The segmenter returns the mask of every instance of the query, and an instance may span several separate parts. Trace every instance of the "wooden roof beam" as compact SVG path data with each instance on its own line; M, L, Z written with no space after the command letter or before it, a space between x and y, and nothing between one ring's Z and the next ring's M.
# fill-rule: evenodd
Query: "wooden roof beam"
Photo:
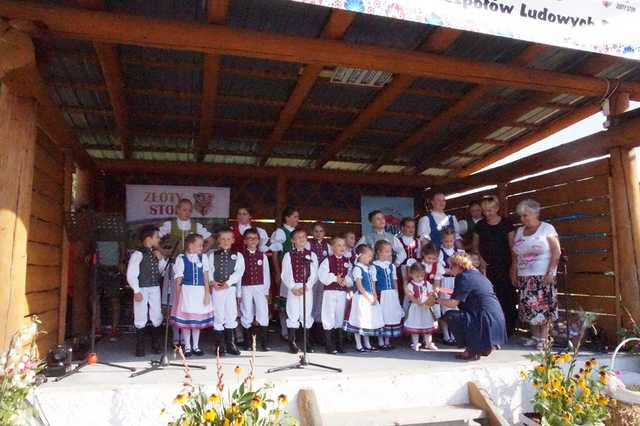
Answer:
M444 149L429 158L417 166L416 172L419 173L430 167L436 166L456 152L473 143L484 143L485 137L505 126L517 126L516 122L521 117L536 108L547 104L555 99L558 95L550 95L546 93L542 93L532 97L526 101L514 106L489 126L483 126L475 130L466 137L455 141ZM594 55L587 59L575 71L579 73L588 72L593 75L598 74L615 64L621 62L622 59L610 56ZM497 158L498 153L494 153L492 158Z
M591 96L602 96L611 84L602 79L557 72L525 68L489 62L482 62L448 56L374 46L355 45L339 41L306 38L228 27L105 12L89 11L24 1L0 0L0 15L12 19L23 19L41 22L50 31L50 36L111 43L128 44L175 50L225 54L310 64L336 63L345 66L386 71L398 74L402 73L416 77L429 77L483 84L503 85L525 89L556 93L568 93ZM630 95L632 99L640 99L640 83L623 81L617 89Z
M317 160L314 167L320 170L327 162L332 160L355 136L367 128L369 124L383 113L399 96L410 88L415 79L414 76L398 74L393 77L392 81L385 86L356 118L336 139L336 140L327 150L321 158ZM453 44L462 33L461 31L438 27L418 49L427 52L442 54Z
M209 53L204 56L203 71L203 90L201 99L199 137L195 147L195 153L196 161L203 161L209 148L209 143L213 133L214 114L215 110L220 70L220 60L221 56L218 54ZM211 24L223 25L228 14L229 0L206 0L208 22Z
M441 178L422 176L400 181L391 178L395 175L382 173L360 173L330 170L321 170L287 167L260 167L230 164L152 161L138 160L98 160L97 169L110 173L129 173L134 172L167 174L209 176L215 175L260 178L273 178L284 176L292 180L313 181L339 183L348 183L374 185L409 186L419 188L425 188L445 181Z
M284 135L294 120L315 84L324 65L316 64L310 64L305 66L301 76L286 103L280 113L278 121L263 147L258 161L258 165L264 165L276 144L280 143ZM327 39L341 39L344 35L355 17L355 13L337 9L333 9L328 21L319 37Z
M492 86L478 86L474 88L451 106L418 129L402 142L395 147L389 156L380 157L372 166L371 170L375 171L380 167L389 159L394 159L404 154L437 131L446 126L458 116L468 109L472 105L485 97L492 88ZM510 64L520 66L525 66L542 53L547 47L537 44L533 44L528 47L517 57Z
M119 60L118 48L115 44L109 43L94 42L94 47L98 61L101 67L103 76L112 106L114 119L118 132L124 158L127 159L131 157L130 137L128 129L128 112L124 90L124 83ZM104 0L78 0L79 5L84 8L91 10L105 10L106 8Z

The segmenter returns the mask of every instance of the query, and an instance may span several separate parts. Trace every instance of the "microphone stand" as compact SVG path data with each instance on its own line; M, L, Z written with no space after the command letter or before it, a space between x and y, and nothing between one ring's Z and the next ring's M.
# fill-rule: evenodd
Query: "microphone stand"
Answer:
M303 293L302 299L303 303L303 317L302 321L303 331L303 352L299 359L299 361L293 364L276 367L266 370L266 373L271 373L293 369L303 369L309 366L318 367L337 372L342 372L342 369L321 364L310 362L307 358L307 338L306 315L306 283L308 279L307 272L307 267L304 268ZM311 260L304 257L304 262L308 264L310 269Z
M164 337L164 342L163 353L159 360L154 360L150 361L150 366L144 369L137 371L135 371L129 376L130 378L137 377L144 374L159 370L164 370L165 368L170 366L184 368L185 364L174 362L169 362L168 353L168 341L170 317L171 305L170 299L171 295L170 291L166 291L166 311L164 317L165 322ZM169 269L169 266L175 262L176 253L179 242L178 240L174 246L167 262L162 272L161 276L165 276ZM186 364L187 367L194 369L206 369L206 366L189 364Z

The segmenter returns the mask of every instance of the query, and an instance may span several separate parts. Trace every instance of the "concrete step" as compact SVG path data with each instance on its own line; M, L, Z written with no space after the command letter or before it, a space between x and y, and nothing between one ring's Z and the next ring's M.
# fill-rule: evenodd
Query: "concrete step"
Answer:
M460 426L478 424L473 420L486 418L484 411L469 405L450 405L448 406L421 407L387 410L375 410L351 412L322 413L323 425L328 426L420 426L424 425L439 426Z

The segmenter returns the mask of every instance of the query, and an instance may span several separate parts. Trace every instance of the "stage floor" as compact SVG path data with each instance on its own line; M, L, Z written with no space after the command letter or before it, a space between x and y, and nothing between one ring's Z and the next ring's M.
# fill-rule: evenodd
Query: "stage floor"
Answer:
M289 396L289 411L297 415L296 394L300 388L312 388L315 392L322 413L341 413L374 409L399 410L410 407L438 407L468 403L467 385L469 381L477 382L486 389L505 416L510 420L515 418L519 412L528 408L532 390L523 385L518 373L529 365L526 355L531 351L518 345L509 345L487 357L475 362L457 361L453 355L460 350L443 347L438 351L412 351L404 339L395 350L361 354L351 348L349 353L341 355L330 355L320 351L309 355L309 361L342 368L342 374L314 367L267 374L266 369L297 362L298 356L286 352L286 342L272 334L272 352L256 352L255 361L255 374L258 382L269 382L275 385L274 396L283 392ZM88 424L95 425L166 425L168 419L159 415L163 407L172 408L171 402L181 387L184 371L179 367L172 367L129 379L129 372L100 365L95 365L86 368L80 373L58 382L49 381L38 390L38 399L51 425ZM102 361L120 363L140 369L147 367L150 360L157 359L156 354L137 359L133 356L134 340L131 335L122 337L118 342L103 341L97 346ZM206 370L191 370L193 382L213 391L216 383L216 365L211 332L207 331L201 338L201 347L208 353L203 357L191 357L189 363L207 366ZM248 373L251 353L243 351L241 356L225 356L220 360L226 386L234 388L239 380L232 371L238 365L242 370L242 379Z

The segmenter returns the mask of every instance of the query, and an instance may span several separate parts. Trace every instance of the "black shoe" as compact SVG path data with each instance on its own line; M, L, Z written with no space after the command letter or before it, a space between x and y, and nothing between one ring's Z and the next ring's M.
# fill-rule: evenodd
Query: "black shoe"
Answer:
M297 354L299 351L299 349L296 343L296 337L297 329L293 328L288 328L288 334L289 352L293 354Z
M198 356L202 356L204 355L204 351L198 348L199 349L195 349L192 351L193 355Z
M138 357L143 357L146 355L145 352L145 344L144 340L145 330L144 328L140 329L136 329L136 341L135 356Z
M362 347L360 348L356 348L356 352L361 353L365 353L369 351L366 348Z
M226 349L226 352L232 355L240 355L240 352L235 343L235 328L233 329L224 329L224 337Z
M219 330L214 330L214 354L217 354L221 357L225 355L226 351L224 340L224 332Z
M326 353L331 354L337 354L337 351L333 341L333 330L325 330L325 341Z
M257 339L260 343L260 349L263 351L267 352L271 350L270 346L269 345L269 334L268 327L266 326L260 326L258 329L258 339Z
M342 329L334 329L333 331L335 335L335 340L337 352L342 354L346 353L346 351L344 347L344 334Z
M457 344L457 342L453 339L443 339L441 343L447 346L456 346Z
M252 350L252 343L253 327L249 328L244 328L243 326L243 338L244 340L242 345L242 349L248 351Z
M185 358L190 358L193 354L193 352L189 349L188 349L184 351L184 354Z
M161 331L162 327L160 326L156 326L158 327L152 327L151 331L152 333L152 342L151 344L152 350L155 354L159 354L162 352L161 343Z

